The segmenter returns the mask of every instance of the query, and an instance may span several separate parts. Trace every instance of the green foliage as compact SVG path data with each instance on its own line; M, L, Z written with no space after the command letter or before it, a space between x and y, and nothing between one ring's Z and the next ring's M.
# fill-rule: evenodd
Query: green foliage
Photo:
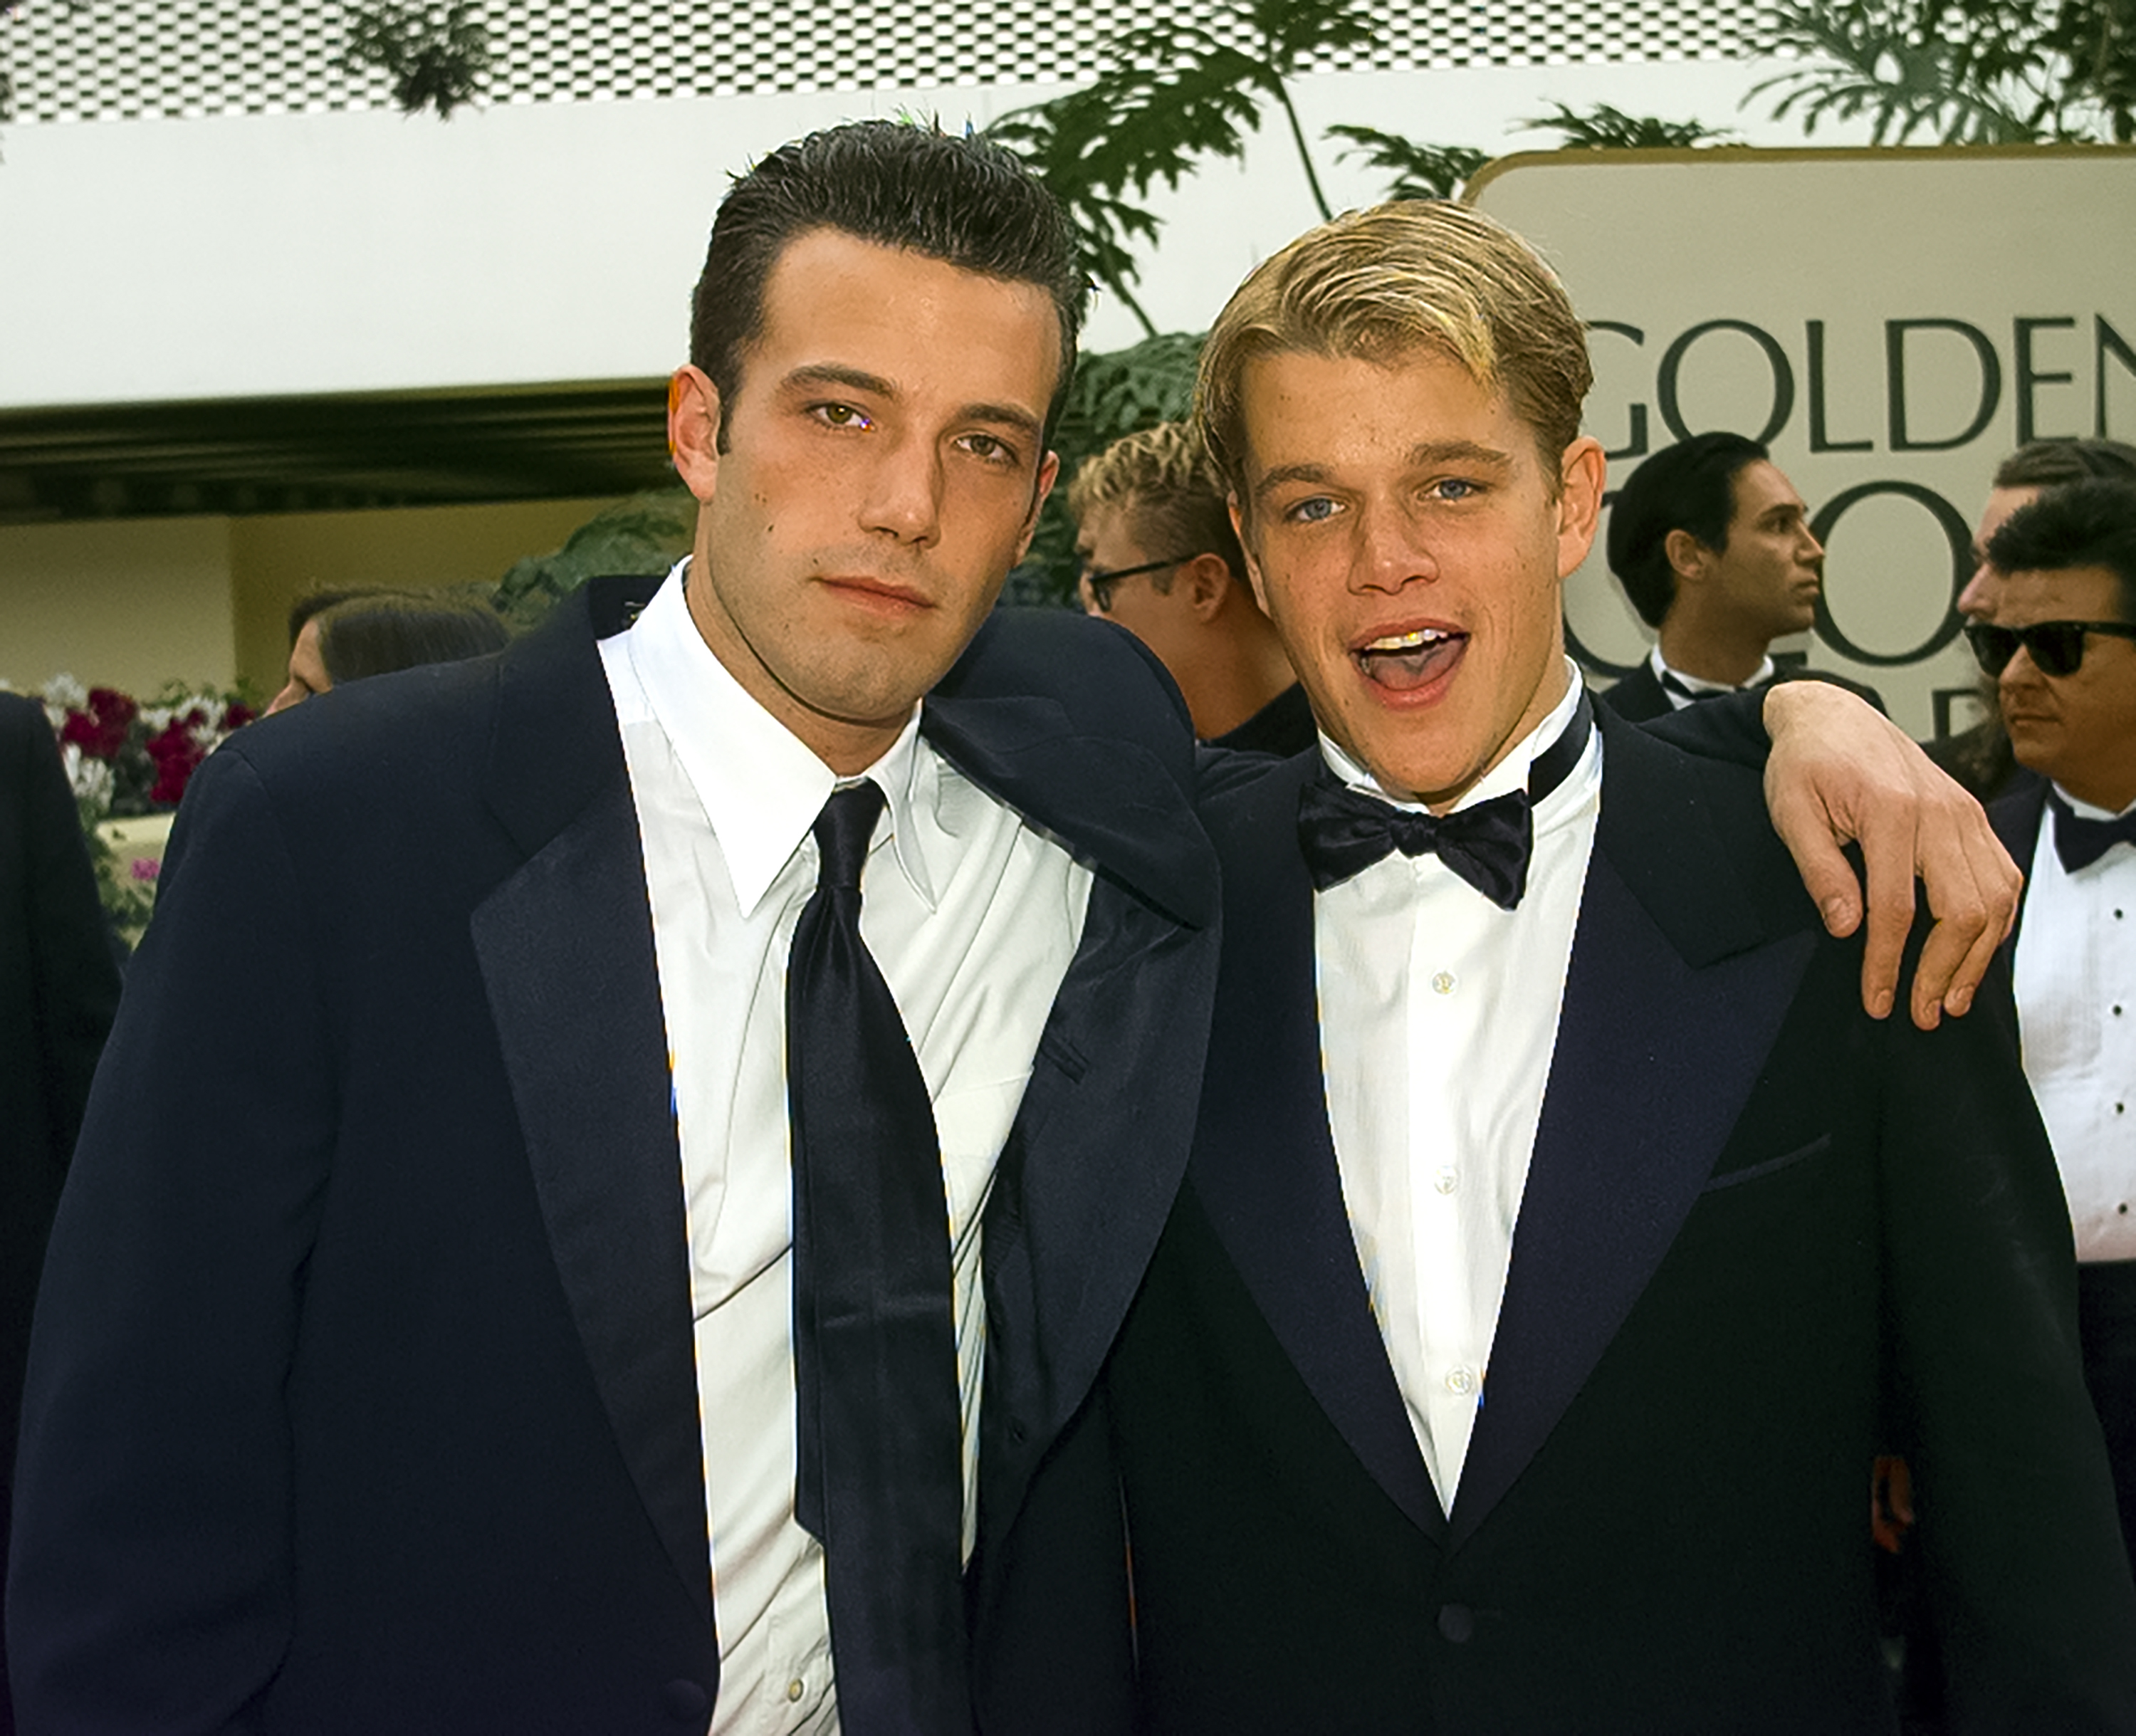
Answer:
M530 625L545 615L555 602L595 576L663 573L690 549L696 521L696 502L687 489L678 487L638 494L604 510L570 534L561 548L546 555L521 559L501 579L489 601L515 626Z
M1202 334L1167 333L1148 338L1124 351L1082 355L1051 442L1061 458L1059 483L1043 509L1030 550L1010 578L1004 599L1012 603L1072 604L1075 600L1074 552L1075 530L1065 506L1065 485L1084 461L1125 435L1168 421L1183 419L1191 410L1195 371L1202 341Z
M1284 114L1313 197L1323 216L1332 214L1289 91L1289 83L1318 56L1369 41L1373 27L1361 0L1233 0L1208 24L1174 20L1128 32L1106 46L1108 64L1091 85L1047 103L1012 111L988 128L987 135L1021 155L1066 209L1080 241L1085 270L1129 308L1150 338L1158 334L1131 292L1138 274L1135 249L1155 242L1160 223L1143 202L1159 183L1173 189L1206 158L1243 158L1248 135L1258 129L1263 101L1273 102Z
M1630 115L1605 103L1598 103L1582 114L1561 103L1552 103L1551 114L1523 120L1520 124L1539 129L1555 129L1564 148L1610 149L1681 148L1731 140L1737 136L1728 129L1710 128L1697 121L1671 121L1653 117Z
M400 5L394 0L350 0L348 38L342 64L352 71L381 71L390 79L396 103L409 114L432 108L441 119L473 100L488 66L490 52L486 30L476 17L473 0L455 0L439 14L420 4Z
M1778 92L1774 118L1794 117L1813 134L1821 121L1869 119L1874 142L1902 143L1923 133L1949 144L2136 139L2136 0L1779 0L1765 47L1803 56L1804 65L1756 86L1752 95Z
M1468 146L1430 144L1362 125L1338 124L1328 129L1329 136L1347 141L1348 147L1339 154L1345 159L1361 158L1372 168L1395 177L1385 191L1386 198L1403 200L1456 197L1467 180L1488 160L1489 153Z

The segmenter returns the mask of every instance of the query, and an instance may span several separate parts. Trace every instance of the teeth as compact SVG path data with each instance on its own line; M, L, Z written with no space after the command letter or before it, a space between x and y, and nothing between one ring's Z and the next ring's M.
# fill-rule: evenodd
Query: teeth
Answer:
M1371 642L1362 648L1370 652L1395 652L1416 649L1429 644L1442 642L1452 637L1450 634L1436 630L1423 630L1406 634L1386 637Z

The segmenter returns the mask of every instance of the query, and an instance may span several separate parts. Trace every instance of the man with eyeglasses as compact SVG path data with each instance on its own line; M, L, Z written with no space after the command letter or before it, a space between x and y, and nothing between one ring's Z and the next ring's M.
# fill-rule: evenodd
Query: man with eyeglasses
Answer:
M1085 463L1066 491L1069 507L1078 524L1076 584L1086 613L1113 621L1134 635L1165 664L1187 699L1197 736L1216 746L1288 756L1313 746L1316 735L1308 703L1269 621L1254 599L1224 496L1189 425L1169 422L1123 438Z
M2000 708L2017 761L2045 780L1997 802L1989 812L2006 846L2029 874L2013 945L2015 989L2024 1066L2051 1135L2073 1220L2079 1274L2079 1321L2086 1379L2109 1445L2124 1540L2136 1556L2136 484L2092 479L2047 490L2011 516L1989 541L1986 556L1999 576L1993 617L1966 629L1983 672L1998 678Z

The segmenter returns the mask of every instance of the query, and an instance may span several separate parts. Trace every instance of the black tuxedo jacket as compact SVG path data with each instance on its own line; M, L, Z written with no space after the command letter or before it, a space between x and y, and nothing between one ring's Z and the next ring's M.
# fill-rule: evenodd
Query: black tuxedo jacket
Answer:
M527 1733L702 1731L718 1686L701 1447L679 1160L637 819L593 630L607 598L577 604L500 657L354 684L235 738L196 778L61 1211L36 1326L11 1608L26 1730ZM992 623L925 712L924 729L949 758L1097 866L1083 944L1056 1000L987 1208L983 1510L1012 1515L1035 1463L1093 1383L1183 1167L1216 958L1214 860L1187 804L1194 750L1177 695L1131 638L1062 614Z
M1858 947L1826 938L1744 771L1692 761L1604 715L1604 803L1483 1407L1449 1515L1430 1482L1366 1297L1323 1104L1310 886L1294 839L1297 795L1313 757L1284 762L1203 808L1224 866L1226 951L1188 1179L1110 1367L1106 1394L1132 1542L1143 1729L1192 1736L1323 1730L1650 1736L1893 1729L1877 1645L1864 1490L1889 1393L1918 1480L1928 1573L1952 1663L1954 1729L2017 1733L2136 1728L2136 1596L2115 1543L2111 1487L2076 1365L2070 1235L2055 1169L2002 1021L1974 1016L1929 1035L1861 1011Z
M33 699L0 693L0 1554L5 1552L18 1412L34 1296L46 1239L97 1061L119 998L119 972L70 790L41 707ZM0 1731L7 1731L7 1672L0 1647Z
M2012 958L2030 887L2029 875L2041 826L2046 821L2049 780L2022 769L2006 792L1987 805L1988 816L2000 843L2028 878L2021 892L2017 917L2003 950Z
M1629 722L1642 722L1668 716L1673 708L1650 663L1643 658L1633 669L1597 696L1597 703Z

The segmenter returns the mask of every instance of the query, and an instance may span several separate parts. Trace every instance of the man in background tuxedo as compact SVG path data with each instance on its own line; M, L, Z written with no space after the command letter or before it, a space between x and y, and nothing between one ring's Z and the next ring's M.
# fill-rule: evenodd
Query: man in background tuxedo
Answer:
M46 1239L96 1065L118 1002L121 981L113 945L60 755L41 706L32 698L0 692L0 1554L4 1552L16 1452L17 1418L33 1303ZM10 1730L5 1646L0 1646L0 1731Z
M1634 471L1612 505L1608 538L1609 564L1643 619L1658 635L1648 660L1605 691L1602 702L1632 722L1660 717L1703 697L1769 683L1775 673L1769 647L1774 639L1810 627L1822 583L1824 551L1808 528L1803 501L1760 443L1730 432L1696 435L1650 456Z
M2104 438L2050 438L2027 442L1998 464L1971 542L1973 569L1955 600L1955 609L1966 620L1993 620L2002 580L1986 554L1995 533L2013 513L2033 501L2046 489L2090 479L2136 483L2136 446ZM2029 785L2034 776L2017 763L2001 719L1996 683L1983 675L1981 696L1986 716L1973 728L1924 744L1929 756L1986 805Z
M1914 1466L1956 1730L2136 1729L2136 1592L2111 1527L2112 1487L2075 1357L2070 1248L2051 1161L2001 1020L1877 1024L1857 1004L1858 948L1825 933L1767 825L1754 778L1686 756L1590 706L1563 649L1560 587L1590 547L1604 484L1601 448L1578 430L1590 372L1581 326L1547 269L1519 239L1459 205L1388 206L1325 225L1259 268L1216 321L1203 356L1197 413L1231 494L1253 581L1313 698L1323 751L1267 768L1201 807L1223 866L1225 953L1193 1156L1175 1211L1110 1365L1104 1440L1123 1475L1144 1731L1784 1734L1890 1728L1862 1483L1889 1415Z
M2086 1379L2114 1463L2123 1539L2136 1554L2136 483L2089 480L2046 489L2003 521L1987 552L1998 577L1988 612L1967 630L1985 672L1998 679L2002 715L2017 760L2040 780L1995 804L1990 817L2028 876L2014 946L2014 983L2024 1064L2054 1146L2074 1227L2078 1267L2078 1315Z
M1309 703L1245 579L1244 562L1221 488L1190 425L1169 422L1127 435L1085 461L1067 486L1068 505L1077 525L1078 592L1086 611L1125 627L1155 652L1182 689L1199 737L1216 746L1282 756L1304 750L1314 739Z

